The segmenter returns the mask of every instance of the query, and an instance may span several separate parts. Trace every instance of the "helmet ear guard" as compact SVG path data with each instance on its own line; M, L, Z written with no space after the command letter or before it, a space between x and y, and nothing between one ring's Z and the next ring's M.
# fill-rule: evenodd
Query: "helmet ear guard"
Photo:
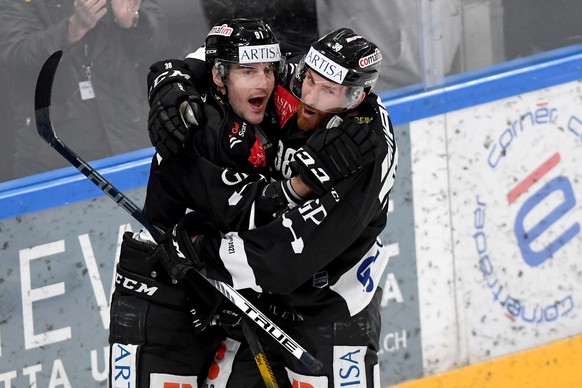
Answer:
M364 92L363 88L357 88L351 92L351 100L354 105L358 103L362 96Z
M217 59L216 58L214 66L216 67L219 75L223 81L224 82L227 76L227 69L225 64L221 61Z
M219 60L215 60L213 65L209 71L209 75L211 78L214 85L219 89L226 88L227 82L227 78L228 70L226 67L226 65Z

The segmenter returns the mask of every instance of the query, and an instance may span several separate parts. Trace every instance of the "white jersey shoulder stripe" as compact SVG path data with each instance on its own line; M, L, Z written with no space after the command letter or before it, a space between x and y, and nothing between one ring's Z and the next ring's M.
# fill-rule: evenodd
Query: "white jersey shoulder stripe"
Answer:
M239 236L237 232L228 232L221 240L219 251L220 257L225 267L231 275L233 282L233 288L238 290L241 289L250 288L258 292L262 291L261 287L257 285L255 275L252 268L248 263L248 259L245 251L244 240Z

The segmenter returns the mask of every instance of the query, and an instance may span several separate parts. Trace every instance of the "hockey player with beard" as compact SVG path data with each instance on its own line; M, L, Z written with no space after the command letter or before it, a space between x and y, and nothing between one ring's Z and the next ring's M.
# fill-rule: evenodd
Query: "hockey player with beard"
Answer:
M221 178L224 167L229 167L233 178L254 172L268 176L274 157L275 148L271 145L279 131L279 123L274 111L271 96L277 80L281 58L279 44L268 26L258 19L236 19L221 21L211 29L205 43L206 54L205 91L202 97L194 90L186 62L174 60L159 61L151 66L148 81L151 108L150 128L162 124L167 128L186 125L184 115L197 122L197 130L179 147L186 149L175 155L162 147L152 161L144 213L162 231L173 226L188 212L184 219L206 235L233 230L248 229L248 225L238 220L239 213L218 204L214 191L199 182L188 181L200 171ZM152 254L155 249L145 231L135 236L131 233L125 233L117 274L117 282L111 309L110 340L111 350L111 384L134 382L139 386L162 387L165 383L198 384L224 335L220 326L207 327L218 308L231 312L233 308L226 302L220 303L222 296L194 272L188 275L188 281L175 285ZM281 201L265 197L259 207L266 214L283 208ZM181 104L186 100L192 109L191 115L184 114ZM347 169L352 172L362 165L357 163ZM357 157L360 153L356 147L349 152ZM373 148L368 140L365 144L367 151ZM139 283L148 287L130 287Z
M389 116L379 98L370 92L378 77L381 54L375 45L348 29L338 29L318 40L294 67L295 71L287 87L279 86L274 96L281 125L275 167L284 180L274 183L250 175L227 193L238 193L237 200L249 228L218 235L210 235L183 222L178 223L157 248L156 254L172 278L179 280L190 274L193 268L204 271L208 277L227 282L236 289L256 292L258 300L269 299L267 306L272 315L289 318L278 321L284 329L324 364L323 370L315 376L265 333L260 333L274 372L283 386L300 386L304 383L316 387L331 387L343 385L370 387L379 386L378 358L380 325L379 305L381 293L378 283L389 259L378 237L386 225L389 196L394 180L397 162L397 149ZM252 367L253 357L241 336L229 330L234 339L219 360L221 374L209 376L208 386L249 387L262 385L260 374ZM226 183L210 177L220 172L206 169L190 177L190 185L213 183L207 190L217 193L210 201L209 213L218 208L228 208L233 197L221 194ZM352 148L361 150L367 138L376 145L371 153L360 153L358 168L347 173L340 167ZM258 217L265 199L285 204L285 211L276 211L276 219L267 223L267 212ZM169 137L166 129L157 127L157 138ZM340 137L346 141L334 143Z

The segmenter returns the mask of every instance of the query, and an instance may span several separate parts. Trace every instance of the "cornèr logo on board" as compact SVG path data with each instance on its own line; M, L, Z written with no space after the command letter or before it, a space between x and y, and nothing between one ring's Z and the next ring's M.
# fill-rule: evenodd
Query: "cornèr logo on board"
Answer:
M492 131L493 135L488 138L485 172L474 196L473 217L474 229L472 235L474 248L479 258L479 267L494 301L500 305L509 320L530 323L553 322L570 315L576 305L573 286L564 275L564 269L573 264L580 247L580 207L576 205L576 193L582 192L578 163L581 141L573 142L571 136L573 123L582 122L574 113L543 100L511 119L505 128ZM494 188L487 182L497 182ZM514 247L513 253L506 247ZM569 128L569 133L561 128Z

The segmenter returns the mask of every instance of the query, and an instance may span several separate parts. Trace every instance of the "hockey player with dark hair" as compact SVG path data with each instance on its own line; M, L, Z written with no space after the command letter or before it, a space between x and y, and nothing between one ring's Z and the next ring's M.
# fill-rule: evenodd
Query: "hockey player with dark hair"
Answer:
M388 261L387 253L377 237L386 226L389 196L396 173L397 149L390 119L379 98L370 92L378 77L381 54L375 45L348 29L338 29L318 40L300 60L289 83L276 88L274 100L281 127L274 166L282 181L275 183L251 175L227 192L236 194L237 206L249 206L245 220L248 228L212 236L182 220L163 238L154 256L159 258L172 278L182 280L196 269L204 272L208 277L227 282L236 289L256 292L257 300L267 299L266 306L271 315L280 318L281 327L323 363L323 368L316 376L265 333L259 333L272 368L282 386L295 387L309 384L314 387L356 386L379 387L379 370L378 359L380 324L379 306L381 293L378 283ZM207 386L247 387L262 386L261 379L248 346L236 331L228 331L233 338L217 359L219 374L208 375ZM218 171L205 170L196 172L190 182L218 183L205 189L215 193L207 210L214 223L214 209L229 208L232 197L221 194L228 182L211 179ZM279 208L272 221L257 216L265 198L285 204L283 212ZM172 137L167 124L149 128L156 133L158 139ZM198 128L180 131L183 136L197 136ZM366 140L375 144L370 153L362 152ZM357 150L362 153L353 159L350 150Z
M116 278L116 288L112 299L109 343L111 348L109 387L123 386L161 388L173 383L179 386L199 386L207 373L209 356L215 352L223 337L217 325L200 334L207 326L222 298L205 280L193 273L190 284L199 284L194 294L190 286L173 283L152 255L156 246L147 232L135 234L127 232L124 237ZM206 75L205 103L190 84L188 70L184 62L171 60L157 62L151 66L148 76L149 97L151 102L150 125L155 125L156 115L160 108L156 103L162 98L173 103L181 95L200 104L192 107L203 109L205 118L198 123L197 135L188 139L191 149L198 148L206 156L225 166L232 166L242 171L268 172L266 165L268 159L272 159L268 133L277 128L277 121L267 108L274 88L281 59L279 43L267 25L258 19L228 21L211 29L206 40L215 60L209 64ZM174 225L188 211L188 206L165 180L172 178L160 174L161 157L153 157L144 212L153 224L163 230ZM183 126L181 108L176 104L176 110L171 106L161 114L168 119L178 119ZM215 228L205 228L205 233L211 233ZM244 57L239 57L239 46ZM198 222L205 222L203 218L198 218Z
M193 227L207 235L217 234L218 230L248 230L248 206L235 211L223 206L216 206L220 197L211 187L225 186L229 195L234 193L224 182L251 173L260 173L268 177L276 149L271 145L280 130L271 97L278 76L281 58L279 44L267 25L256 19L222 20L211 29L205 43L205 76L200 78L206 82L202 96L194 89L187 61L169 60L157 62L151 66L148 81L151 108L150 128L161 124L170 129L188 125L184 118L194 121L197 129L177 147L184 150L173 155L171 149L161 148L152 161L144 214L157 226L164 230L170 228L189 212L185 219ZM216 313L230 312L233 308L226 302L222 302L222 296L193 271L188 276L188 281L175 284L159 265L158 256L152 256L154 247L145 231L135 235L125 233L117 276L117 285L112 302L110 332L112 384L131 378L139 386L162 386L166 383L196 384L203 377L217 347L224 336L220 326L207 327ZM264 223L273 219L271 212L285 209L282 201L263 196L259 210L266 215ZM208 186L193 178L202 176L217 178ZM359 148L352 147L350 153L361 160ZM362 164L356 160L348 169L352 173ZM190 102L191 114L184 110L183 101ZM367 141L364 146L371 152L373 146Z

